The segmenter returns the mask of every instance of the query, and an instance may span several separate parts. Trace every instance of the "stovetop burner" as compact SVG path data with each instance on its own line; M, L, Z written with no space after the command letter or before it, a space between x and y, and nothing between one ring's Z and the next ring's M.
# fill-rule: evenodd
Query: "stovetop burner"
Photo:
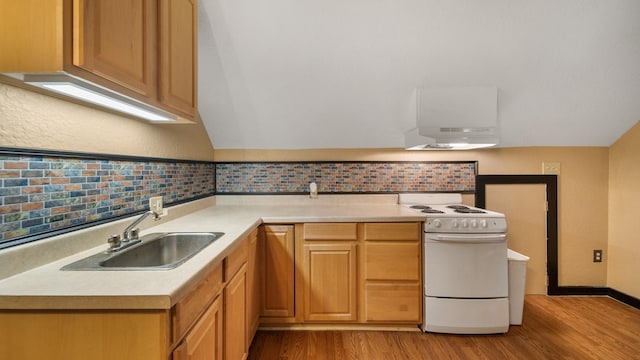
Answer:
M486 213L486 211L484 211L476 209L472 209L467 207L463 208L458 208L454 209L454 212L461 213Z
M467 206L463 205L448 205L447 208L449 208L457 210L470 209Z
M427 210L431 209L431 207L426 205L413 205L409 207L413 209Z
M428 208L430 209L424 209L420 211L423 213L434 213L441 214L446 213L443 211L434 209Z
M419 210L423 213L440 214L446 213L443 211L431 208L430 206L417 204L418 205L411 205L410 208L414 209Z

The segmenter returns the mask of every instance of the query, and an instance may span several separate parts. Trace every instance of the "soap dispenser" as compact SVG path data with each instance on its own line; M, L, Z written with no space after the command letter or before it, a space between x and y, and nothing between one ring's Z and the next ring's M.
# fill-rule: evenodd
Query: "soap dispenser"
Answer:
M315 199L318 197L317 185L315 182L311 182L309 185L310 194L310 198Z

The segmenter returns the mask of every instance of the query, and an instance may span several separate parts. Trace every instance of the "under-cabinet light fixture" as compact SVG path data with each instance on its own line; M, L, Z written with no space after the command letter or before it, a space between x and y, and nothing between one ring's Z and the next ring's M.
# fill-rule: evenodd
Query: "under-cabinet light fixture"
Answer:
M155 122L159 122L176 121L176 116L150 106L136 100L91 83L76 78L69 75L30 75L24 75L24 82L46 90L67 96L86 102L140 118Z

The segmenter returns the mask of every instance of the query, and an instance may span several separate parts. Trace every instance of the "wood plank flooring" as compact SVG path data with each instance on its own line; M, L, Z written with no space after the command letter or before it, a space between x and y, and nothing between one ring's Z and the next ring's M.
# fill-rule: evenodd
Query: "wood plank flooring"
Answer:
M526 295L525 300L524 318L522 326L512 326L506 335L454 335L411 332L363 331L258 331L250 350L249 359L271 360L318 359L377 359L392 360L425 359L592 359L622 360L640 359L640 311L608 297L549 297L542 295Z

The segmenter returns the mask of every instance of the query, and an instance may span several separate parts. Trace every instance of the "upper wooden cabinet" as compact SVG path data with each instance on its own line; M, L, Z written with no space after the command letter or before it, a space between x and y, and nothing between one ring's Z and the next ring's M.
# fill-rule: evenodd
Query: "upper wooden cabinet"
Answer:
M66 9L67 21L70 25L71 17L71 0L30 0L12 1L2 0L0 4L0 54L0 72L5 73L38 72L54 72L64 70L63 57L64 50L63 43L63 36L71 39L71 26L64 27L64 14Z
M177 111L192 117L196 116L197 108L197 6L196 0L160 0L160 92L159 96L161 103Z
M0 72L21 78L21 74L68 74L177 116L179 121L192 121L197 118L197 0L22 0L0 2L0 68Z
M72 64L103 78L126 87L143 96L155 98L157 93L157 86L156 45L158 41L157 30L157 7L154 1L146 0L139 1L125 0L75 0L73 4L73 55Z

